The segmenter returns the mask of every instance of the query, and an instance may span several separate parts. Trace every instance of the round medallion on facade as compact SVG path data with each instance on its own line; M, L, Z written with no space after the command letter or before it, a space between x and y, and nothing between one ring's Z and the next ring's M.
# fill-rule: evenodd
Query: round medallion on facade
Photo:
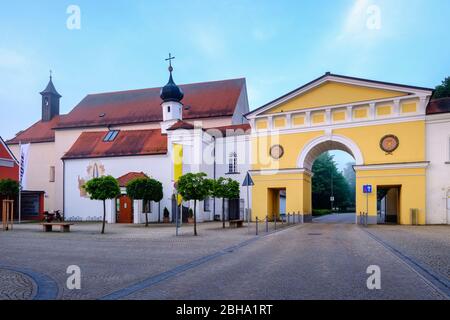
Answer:
M399 140L397 136L391 134L383 137L380 142L380 148L387 153L389 153L389 154L395 151L399 146Z
M283 157L284 153L284 148L280 145L275 145L271 147L270 151L270 155L273 159L277 160Z

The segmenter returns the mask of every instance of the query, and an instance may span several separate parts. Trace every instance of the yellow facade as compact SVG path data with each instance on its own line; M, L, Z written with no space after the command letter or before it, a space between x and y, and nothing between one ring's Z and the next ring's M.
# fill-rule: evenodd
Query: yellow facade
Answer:
M365 101L376 99L381 99L405 96L406 93L396 91L372 88L333 82L329 82L310 90L304 94L289 101L281 104L267 112L271 114L309 108L314 108L324 106L330 106L356 102Z
M282 127L286 126L290 130L281 130L271 133L268 125L264 134L254 134L252 139L253 179L255 183L252 199L253 216L263 220L267 215L271 220L279 212L279 190L286 190L286 213L299 213L309 217L312 213L311 188L312 184L310 168L304 166L312 164L301 161L317 155L315 153L332 150L334 145L337 149L354 151L354 155L360 163L355 166L356 176L356 212L368 212L371 221L377 221L377 192L379 188L394 187L399 189L398 224L411 224L410 209L419 209L419 223L424 225L426 214L426 184L425 123L424 118L407 118L398 120L394 114L394 104L398 105L398 114L418 112L418 102L414 100L406 100L412 93L407 92L339 83L326 82L286 101L274 105L268 110L263 110L257 114L261 119L256 122L257 131L264 115L268 116L275 114L279 119L286 112L291 113L291 123L282 122ZM382 138L388 135L393 135L398 138L399 146L392 152L383 151L380 145ZM273 145L282 145L285 154L279 159L271 158L270 151ZM367 197L362 191L365 184L373 185L373 192ZM308 127L303 109L319 108L308 113L310 123ZM342 108L345 103L349 103L350 109ZM382 115L382 121L375 121ZM321 110L320 107L333 109ZM319 141L316 147L313 142ZM281 127L274 124L275 129ZM327 117L326 110L331 116ZM404 102L398 101L405 98Z

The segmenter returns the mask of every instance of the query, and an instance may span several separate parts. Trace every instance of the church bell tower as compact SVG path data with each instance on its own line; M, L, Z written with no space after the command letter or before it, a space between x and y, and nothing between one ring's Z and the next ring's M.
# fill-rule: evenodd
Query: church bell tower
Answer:
M50 71L50 79L48 84L46 88L40 93L42 97L42 122L51 121L55 116L59 115L60 109L60 98L62 97L56 90L53 84L52 79L52 75Z
M168 83L161 89L160 96L163 101L161 105L163 114L163 122L182 120L183 118L182 111L183 113L183 105L181 102L184 96L182 89L175 84L172 76L173 68L170 61L176 57L172 57L169 53L169 59L165 59L169 61L169 69L170 75Z

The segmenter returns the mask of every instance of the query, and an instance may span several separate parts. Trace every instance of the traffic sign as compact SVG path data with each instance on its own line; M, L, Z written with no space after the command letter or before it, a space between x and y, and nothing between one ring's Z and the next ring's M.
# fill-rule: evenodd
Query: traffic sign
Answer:
M248 171L247 174L245 178L242 186L254 186L254 183Z
M372 185L364 185L363 188L363 193L368 194L372 193Z

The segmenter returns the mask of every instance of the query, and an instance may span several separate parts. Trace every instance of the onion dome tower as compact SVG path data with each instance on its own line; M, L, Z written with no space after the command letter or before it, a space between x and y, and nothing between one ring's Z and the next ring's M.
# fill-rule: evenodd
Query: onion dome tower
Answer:
M169 53L169 58L165 60L169 62L169 69L170 75L168 83L161 89L160 96L162 100L163 121L178 120L182 120L183 105L181 102L184 97L184 94L181 88L175 84L174 80L172 75L173 69L171 62L175 57L173 57Z

